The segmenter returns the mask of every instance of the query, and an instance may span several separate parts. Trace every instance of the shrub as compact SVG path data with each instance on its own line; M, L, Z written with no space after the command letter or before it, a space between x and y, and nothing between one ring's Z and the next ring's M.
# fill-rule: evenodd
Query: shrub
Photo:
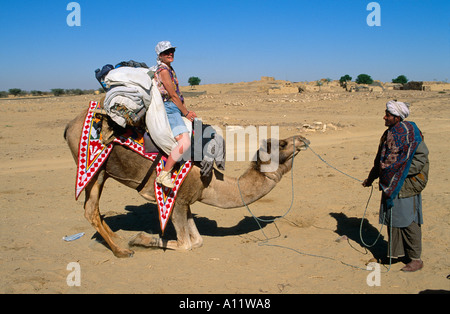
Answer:
M22 93L22 90L18 88L11 88L13 89L9 89L9 93L14 96L17 96Z
M372 84L373 82L373 80L370 75L364 74L359 74L356 80L357 85L358 84Z
M65 92L68 95L83 95L83 91L80 89L66 89Z
M42 96L43 94L43 92L38 90L31 90L31 94L34 96Z
M64 89L58 88L54 89L51 89L51 91L54 95L55 96L60 96L64 94L65 94L65 93Z
M392 79L392 83L397 83L406 84L408 82L408 78L407 80L406 76L402 75L398 76L396 79Z
M339 81L340 81L341 84L347 81L351 81L352 79L352 77L347 74L343 76L342 76Z
M192 86L199 85L201 81L201 79L197 77L190 77L188 80L189 85Z

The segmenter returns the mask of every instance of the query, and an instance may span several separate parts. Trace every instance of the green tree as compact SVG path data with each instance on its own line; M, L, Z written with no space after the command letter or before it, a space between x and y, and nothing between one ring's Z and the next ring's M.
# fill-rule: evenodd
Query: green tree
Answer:
M355 80L357 84L372 84L373 82L373 80L370 75L365 74L362 74L358 75L358 76L356 80Z
M408 80L405 75L399 75L396 79L392 79L392 83L398 83L405 84L409 81Z
M351 81L352 79L352 77L347 74L343 76L342 76L339 81L340 81L341 84L347 81Z
M190 77L188 80L188 82L191 87L197 85L199 85L201 81L201 79L197 77Z
M65 94L65 93L64 89L58 88L54 89L51 89L51 91L54 95L55 96L60 96L64 94Z
M84 92L80 89L66 89L65 92L66 95L82 95L83 93Z
M17 95L21 94L22 90L18 88L11 88L13 89L9 89L9 93L14 96L19 96Z
M38 90L31 90L31 94L34 96L42 96L43 94L43 92Z

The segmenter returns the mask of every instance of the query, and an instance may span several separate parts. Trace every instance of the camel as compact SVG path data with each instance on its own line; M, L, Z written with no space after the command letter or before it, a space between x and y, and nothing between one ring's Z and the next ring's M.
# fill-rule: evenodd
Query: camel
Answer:
M193 166L182 185L180 189L170 218L176 232L176 240L169 240L142 232L134 236L127 243L120 245L125 241L113 232L100 215L99 202L105 182L109 177L137 191L145 199L149 201L155 201L154 189L155 171L157 160L153 162L120 145L115 145L108 158L103 165L85 188L84 215L105 241L116 257L129 257L133 255L132 246L139 246L178 250L190 250L202 246L203 241L194 221L191 211L191 205L198 201L213 206L221 208L233 208L242 207L246 204L251 204L269 193L281 179L283 175L291 170L293 158L302 150L306 149L309 141L301 136L294 136L284 140L279 140L279 168L273 172L265 172L260 170L264 164L259 157L260 149L257 153L257 161L250 161L250 167L238 178L230 178L214 168L211 174L206 178L201 176L199 167ZM76 162L80 137L86 112L86 110L66 125L64 136ZM267 143L267 152L270 153L271 139Z

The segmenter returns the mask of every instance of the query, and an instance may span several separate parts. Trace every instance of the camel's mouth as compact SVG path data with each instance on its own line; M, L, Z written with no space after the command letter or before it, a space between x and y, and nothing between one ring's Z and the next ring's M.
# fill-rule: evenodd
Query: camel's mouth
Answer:
M300 151L304 151L307 150L308 146L309 146L310 142L309 140L301 136L297 136L296 139L295 143L296 151L294 154L295 157Z
M300 151L304 151L307 150L308 146L310 143L310 141L305 138L301 136L295 136L294 139L295 150L290 154L289 155L287 158L290 159L296 156Z

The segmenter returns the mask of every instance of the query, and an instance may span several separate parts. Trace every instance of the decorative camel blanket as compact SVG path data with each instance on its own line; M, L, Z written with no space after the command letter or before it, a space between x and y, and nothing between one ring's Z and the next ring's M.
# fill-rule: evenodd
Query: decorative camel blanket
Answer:
M192 167L192 161L187 161L179 167L179 169L173 171L172 177L175 187L172 189L167 188L155 182L154 184L155 190L155 197L158 207L159 217L161 229L163 235L167 223L170 216L179 190L184 180ZM162 171L167 159L164 155L160 160L156 168L157 176Z
M75 197L77 199L86 186L107 159L114 145L118 144L126 146L142 156L152 161L156 160L158 153L145 153L143 134L133 129L129 129L126 133L119 137L115 138L113 142L106 146L102 144L101 125L101 120L91 111L95 109L100 109L101 104L91 100L89 107L84 123L79 145ZM174 171L172 178L175 184L174 190L168 189L155 182L155 196L158 207L161 227L163 234L173 208L179 188L192 167L192 162L188 161L181 166L177 171ZM156 168L157 174L163 169L166 159L163 155Z

